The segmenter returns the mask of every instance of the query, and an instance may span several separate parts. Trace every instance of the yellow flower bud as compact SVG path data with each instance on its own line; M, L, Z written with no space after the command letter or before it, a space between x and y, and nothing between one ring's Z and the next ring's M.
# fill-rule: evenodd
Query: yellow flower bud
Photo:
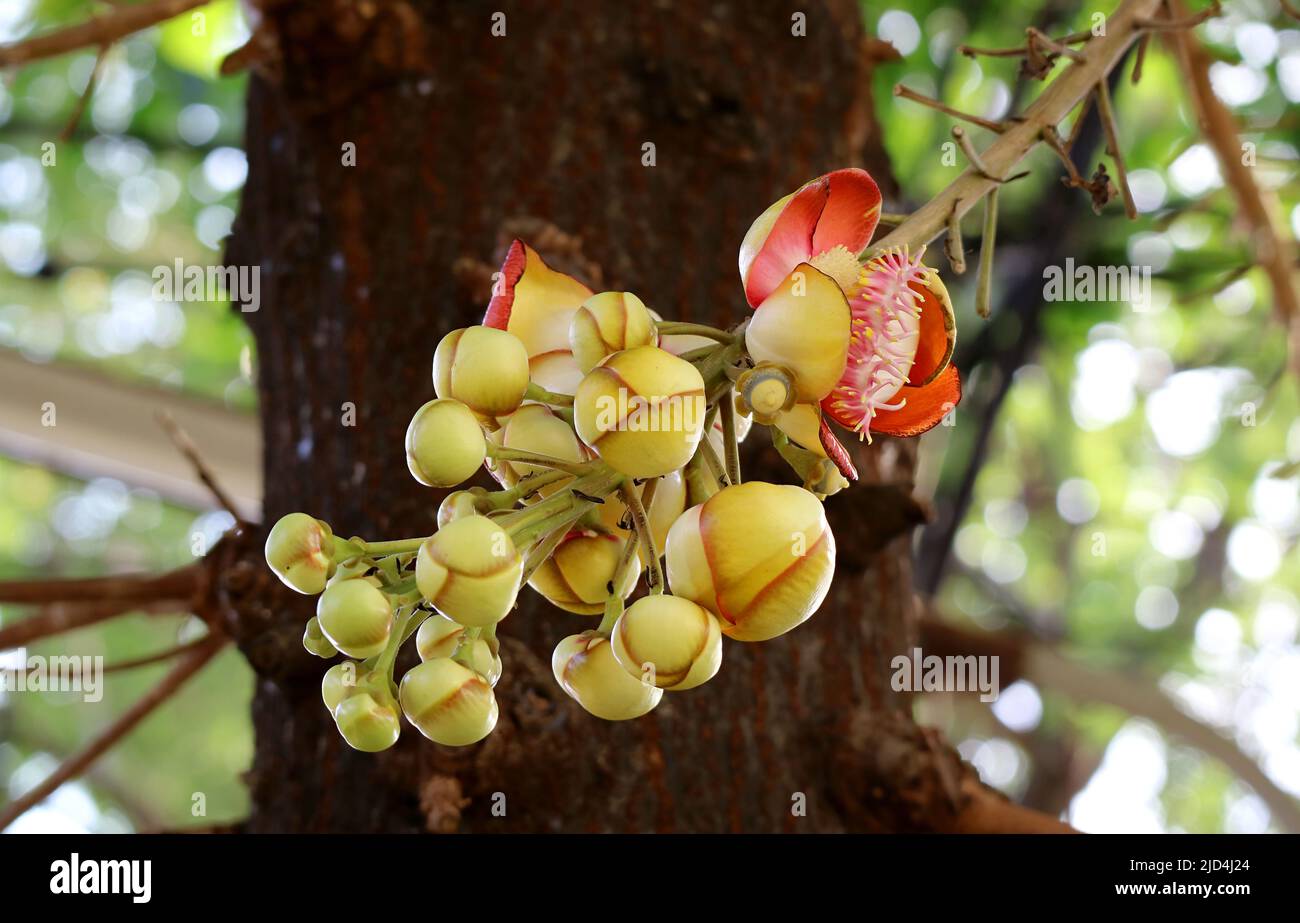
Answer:
M570 322L569 339L574 358L583 374L589 372L606 356L633 347L658 344L657 329L649 311L639 297L629 292L604 292L590 297L578 308Z
M647 513L659 556L663 555L668 532L672 524L686 508L687 497L684 476L679 469L660 478ZM612 533L623 539L630 533L619 524L626 521L630 523L625 506L616 492L605 498L605 502L597 509L601 524ZM648 554L644 545L638 545L638 555L643 566L649 562ZM646 484L634 488L644 501Z
M761 641L783 634L807 619L819 607L829 588L834 569L835 543L820 502L804 488L753 481L726 488L682 515L669 532L666 554L667 577L673 593L705 607L719 617L724 635L740 641Z
M495 727L498 716L498 706L490 684L485 678L453 660L446 658L436 658L419 664L404 675L400 684L400 700L403 712L422 734L434 742L448 746L465 746L483 740Z
M423 621L416 635L416 644L421 660L429 660L452 657L461 645L464 627L436 612ZM472 669L484 676L494 687L502 673L502 663L493 643L479 637L473 641L470 658Z
M612 632L611 640L614 656L629 674L666 690L678 691L696 687L711 679L721 666L722 640L720 625L712 613L688 600L671 595L650 595L635 602L619 618Z
M339 703L334 712L334 719L342 736L351 747L362 752L376 752L384 750L395 744L400 734L400 723L396 709L390 705L379 702L367 692L358 692Z
M573 613L588 615L602 614L610 585L623 553L624 543L620 536L576 531L567 535L550 557L535 571L529 581L531 587L554 605ZM621 588L621 596L626 597L634 589L641 570L640 561L632 561Z
M331 556L334 550L334 537L327 523L300 512L294 512L281 517L272 528L267 538L264 551L267 563L285 585L301 593L314 595L322 591L335 568Z
M658 477L685 465L694 454L702 434L706 404L703 380L695 366L655 346L640 346L607 357L583 379L575 395L574 413L577 435L607 463L621 473L638 478Z
M480 415L493 417L511 413L520 405L529 383L529 357L523 343L508 331L484 326L473 326L452 331L441 340L435 352L433 368L433 382L438 397L458 400Z
M794 374L799 401L818 402L833 390L846 366L850 344L851 312L844 293L833 279L808 264L799 265L755 311L745 332L746 349L756 362L768 362L784 367Z
M416 635L416 646L421 660L451 657L459 646L464 630L463 626L439 613L434 613L426 618L420 625Z
M661 700L664 691L629 674L616 660L609 640L592 630L564 638L553 651L552 667L557 683L589 713L606 720L624 720L639 717L651 711Z
M350 660L337 663L324 673L321 686L322 699L327 709L332 715L339 704L357 690L361 675L360 664Z
M452 487L471 477L483 462L486 455L486 441L479 421L465 404L455 400L439 399L424 404L412 418L406 434L406 452L408 468L415 479L426 486Z
M514 605L522 577L523 560L508 534L485 516L474 515L453 520L422 544L417 554L416 579L420 592L445 616L466 627L487 627L503 619Z
M303 646L310 654L327 659L334 656L339 652L323 633L317 618L313 616L306 624L303 639Z
M506 448L543 455L575 463L589 460L589 454L569 424L544 405L531 403L520 407L506 422L500 432L499 444ZM523 477L531 473L550 470L530 463L497 461L495 465L499 481L507 487L513 486ZM538 496L545 497L562 488L569 479L565 479L540 489Z
M447 495L439 507L437 515L437 524L440 529L453 520L478 513L477 504L479 497L483 495L482 488L473 488L468 490L458 490Z
M348 657L362 660L376 655L386 648L393 622L391 602L379 589L365 579L351 579L332 584L320 596L317 607L317 617L322 632L337 649Z

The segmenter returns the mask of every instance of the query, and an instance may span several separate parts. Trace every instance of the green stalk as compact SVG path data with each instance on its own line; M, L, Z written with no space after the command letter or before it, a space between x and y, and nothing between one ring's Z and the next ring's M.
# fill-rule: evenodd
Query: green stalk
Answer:
M596 631L607 638L611 635L614 626L624 609L624 600L620 591L632 562L637 556L638 534L634 531L629 533L625 542L624 551L610 584L610 592L606 602L604 616Z
M530 381L525 394L525 399L537 401L541 403L560 406L572 406L574 402L574 396L549 391Z
M531 464L577 475L584 475L591 471L591 462L573 462L541 454L496 446L489 443L487 452L488 456L496 460Z
M735 339L735 334L708 325L684 322L658 321L656 327L660 335L694 335L709 338L725 344L731 344Z

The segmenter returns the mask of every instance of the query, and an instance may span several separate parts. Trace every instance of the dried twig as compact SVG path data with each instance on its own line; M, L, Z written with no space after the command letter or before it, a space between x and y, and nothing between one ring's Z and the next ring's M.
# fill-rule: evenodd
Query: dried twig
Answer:
M97 53L84 90L79 96L68 121L58 137L59 141L64 142L68 141L72 136L80 122L88 103L94 92L99 75L109 50L109 45L101 45Z
M1118 136L1118 130L1112 106L1109 87L1106 79L1101 79L1096 88L1098 111L1107 139L1107 150L1115 167L1117 184L1123 198L1128 219L1136 219L1138 214L1127 179L1127 173Z
M1222 13L1220 0L1215 0L1210 7L1192 15L1181 15L1175 18L1163 19L1148 18L1137 21L1140 27L1148 31L1184 31L1189 30L1211 18L1218 16Z
M8 650L24 646L43 639L106 621L131 612L166 614L186 612L192 608L192 600L176 598L141 602L137 600L120 600L101 603L57 603L43 607L35 614L0 629L0 650Z
M166 661L183 655L210 642L212 637L206 635L192 641L172 646L152 654L110 664L105 665L104 673L121 672Z
M1274 208L1267 204L1250 168L1242 163L1242 148L1233 114L1215 94L1209 80L1210 55L1191 33L1182 30L1170 38L1176 47L1204 136L1215 152L1226 183L1231 191L1242 219L1249 228L1256 261L1269 277L1278 314L1290 330L1292 341L1292 363L1300 362L1300 303L1295 284L1296 246L1281 227ZM1181 0L1174 0L1171 9L1178 16L1186 13Z
M5 829L24 813L41 802L66 782L78 777L97 759L176 692L182 685L212 659L224 644L224 639L215 637L190 652L148 693L136 702L81 750L67 758L53 773L36 786L11 802L0 815L0 830Z
M966 268L963 243L961 233L958 209L960 202L954 204L947 222L947 234L945 240L945 253L954 272L958 274L964 273Z
M913 90L901 84L897 84L894 88L894 95L902 97L922 104L954 117L973 123L999 134L1007 129L1005 124L960 111L937 100Z
M0 602L37 604L56 602L85 602L102 603L112 601L143 602L164 599L191 599L202 585L203 563L196 562L161 575L123 575L91 578L0 581Z
M186 432L178 425L170 414L164 411L157 414L157 420L178 450L191 464L198 478L207 488L219 505L233 517L237 524L244 525L248 524L229 495L220 485L211 470L201 456L196 446Z
M970 46L965 44L958 46L958 51L969 57L983 56L996 57L1017 57L1024 56L1029 53L1029 42L1022 46L989 49ZM1091 31L1079 31L1051 41L1062 46L1082 43L1093 37Z
M1136 86L1141 78L1147 50L1150 43L1150 33L1142 35L1138 42L1134 67L1131 76L1131 83Z

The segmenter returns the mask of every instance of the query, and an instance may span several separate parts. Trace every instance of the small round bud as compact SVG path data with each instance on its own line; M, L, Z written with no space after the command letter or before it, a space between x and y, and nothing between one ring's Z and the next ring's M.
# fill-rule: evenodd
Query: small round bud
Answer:
M746 349L756 362L778 364L793 373L799 401L818 402L834 389L847 364L851 330L851 313L845 294L833 279L805 262L799 265L755 310L745 333Z
M642 716L656 707L662 697L662 690L629 674L616 660L609 640L593 630L563 638L553 651L552 667L557 683L588 712L606 720L624 720Z
M519 408L505 423L496 441L505 448L544 455L565 461L578 463L589 460L588 453L570 425L545 405L529 403ZM498 481L507 487L511 487L528 474L550 470L536 465L521 462L495 461L494 466ZM564 479L540 489L537 496L546 497L560 489L569 479Z
M462 402L477 414L493 417L511 413L520 405L529 383L529 357L524 344L508 331L482 326L473 326L452 331L443 338L436 349L433 367L434 388L439 398L450 398Z
M344 699L334 710L334 719L341 734L350 747L363 752L376 752L384 750L395 744L400 734L400 723L396 709L390 705L379 702L368 692L359 692Z
M650 595L635 602L619 618L612 632L611 642L615 658L630 675L667 690L679 691L696 687L711 679L720 667L722 655L722 637L719 622L710 612L688 600L670 595Z
M582 380L575 395L574 414L576 433L608 464L623 474L640 478L658 477L683 466L692 458L702 435L706 404L703 378L693 365L655 346L640 346L608 356Z
M265 545L265 557L268 564L285 585L301 593L313 595L322 592L335 566L331 557L334 550L334 537L327 523L299 511L282 516L271 529Z
M336 655L338 651L321 630L318 618L312 617L306 624L303 639L303 646L309 653L322 658L330 658Z
M495 523L483 516L473 515L454 520L424 542L417 553L416 578L420 592L445 616L466 627L487 627L503 619L513 606L522 580L523 560L508 534Z
M589 372L605 357L619 351L639 346L658 346L658 335L654 320L641 299L631 292L603 292L588 298L574 313L569 325L569 340L575 360L583 373Z
M482 427L472 411L464 404L454 400L438 399L424 404L413 417L408 427L405 443L408 468L415 479L426 486L439 487L453 487L472 476L483 462L487 449Z
M318 600L317 617L321 630L338 651L352 658L363 660L376 655L385 649L388 642L393 620L391 603L379 589L365 579L350 579L328 586Z
M668 581L674 594L697 603L718 616L723 634L740 641L763 641L783 634L812 616L827 594L834 570L835 542L820 501L801 487L752 481L724 488L702 504L687 510L670 529L665 555Z
M494 729L498 716L498 706L490 684L485 678L453 660L446 658L438 658L423 662L407 672L400 682L400 700L403 712L424 736L445 746L465 746L482 740Z
M437 515L437 524L440 529L453 520L478 513L477 502L484 493L481 488L470 488L472 489L454 491L446 496L439 507Z
M573 531L558 545L553 553L533 574L529 581L530 586L554 605L576 614L595 615L603 612L609 589L623 553L624 540L618 536L598 533ZM634 560L628 570L620 590L623 597L629 595L635 586L641 570L640 560Z
M434 659L451 657L459 647L465 627L438 612L430 615L421 623L416 635L416 647L422 661Z
M339 704L356 691L361 673L360 665L354 661L348 660L335 664L326 671L322 679L321 690L323 701L327 709L332 715Z

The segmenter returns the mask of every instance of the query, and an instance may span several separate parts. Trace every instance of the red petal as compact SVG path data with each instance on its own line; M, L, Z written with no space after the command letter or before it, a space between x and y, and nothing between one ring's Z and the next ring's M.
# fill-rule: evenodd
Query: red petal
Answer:
M483 325L503 330L507 329L514 298L515 286L523 274L527 259L525 244L516 238L510 246L497 279L494 285L494 293L484 317Z
M842 475L851 482L858 480L858 474L845 447L839 441L830 428L825 418L821 417L819 434L821 443L827 455L836 465Z
M906 397L906 403L901 409L894 411L879 411L870 424L870 432L903 437L920 435L938 424L961 400L961 386L956 367L949 365L935 380L921 387L905 386L898 391L895 400Z
M842 246L855 255L865 249L873 234L878 221L882 200L879 188L868 172L857 168L836 170L823 178L829 183L829 191L824 208L816 226L812 241L812 251L814 255Z
M949 301L927 286L919 283L913 283L910 287L922 296L918 346L909 375L908 385L921 386L931 382L949 365L955 345L955 318Z
M764 238L754 243L747 234L741 253L742 267L750 256L746 251L747 246L758 242L758 248L749 261L743 277L746 297L751 307L756 307L776 289L797 265L813 257L812 241L818 219L824 207L830 186L823 177L804 186L790 198Z

